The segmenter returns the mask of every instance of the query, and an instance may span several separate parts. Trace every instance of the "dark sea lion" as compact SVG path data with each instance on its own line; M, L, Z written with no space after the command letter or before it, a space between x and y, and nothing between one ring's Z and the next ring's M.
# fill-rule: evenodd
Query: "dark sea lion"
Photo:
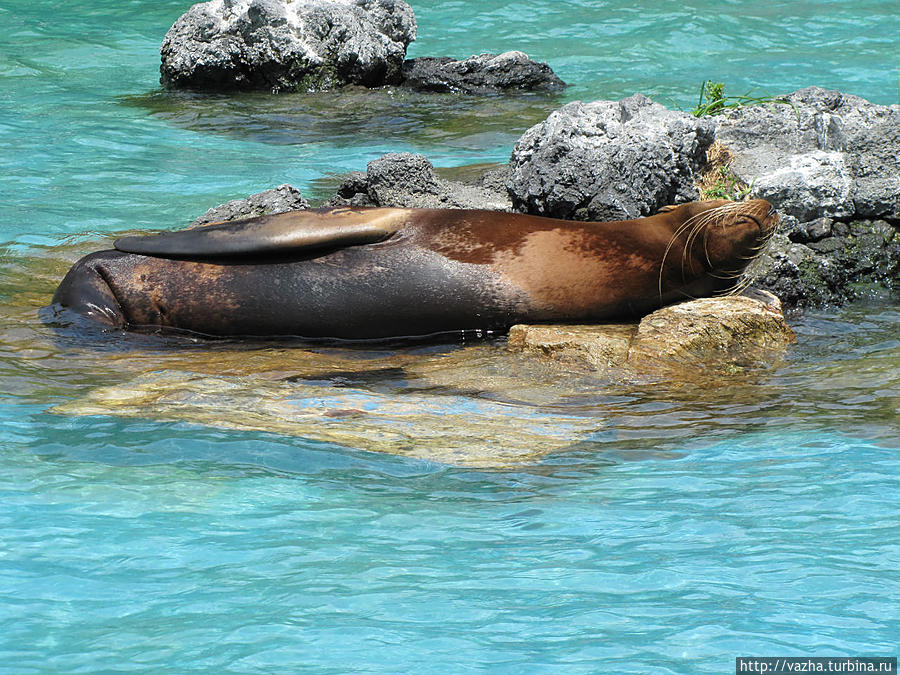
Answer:
M523 322L584 322L639 316L676 300L728 292L774 232L778 217L767 201L698 202L668 207L648 218L603 223L567 221L506 212L386 208L301 211L115 241L116 249L89 254L73 266L54 295L54 303L118 329L177 329L210 336L289 336L356 340L421 336L469 330L505 332L512 324Z

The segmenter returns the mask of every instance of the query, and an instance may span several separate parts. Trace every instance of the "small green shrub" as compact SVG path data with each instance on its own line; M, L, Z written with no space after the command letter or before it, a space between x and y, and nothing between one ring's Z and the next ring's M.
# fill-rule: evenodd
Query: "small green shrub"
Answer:
M729 166L719 166L712 176L712 184L701 189L701 198L705 200L724 199L734 201L743 201L749 194L752 188L739 178L733 174ZM708 176L707 182L708 184L710 179Z

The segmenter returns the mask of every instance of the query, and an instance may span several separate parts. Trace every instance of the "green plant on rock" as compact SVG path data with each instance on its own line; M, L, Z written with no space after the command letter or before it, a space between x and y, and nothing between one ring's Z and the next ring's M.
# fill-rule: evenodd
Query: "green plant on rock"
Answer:
M747 198L751 191L751 185L747 184L733 172L732 168L735 158L732 152L726 146L715 140L706 151L706 161L700 172L696 185L702 199L706 200L721 199L736 201L741 201Z
M701 187L701 199L708 200L722 199L734 201L742 201L748 196L751 190L751 186L745 183L731 171L730 166L719 166L713 175L711 186L707 177L706 187Z
M690 113L697 117L718 115L729 109L741 108L746 106L768 104L780 104L791 105L796 112L796 108L792 102L784 98L767 96L750 96L751 92L738 96L725 96L725 83L706 80L701 86L698 104Z

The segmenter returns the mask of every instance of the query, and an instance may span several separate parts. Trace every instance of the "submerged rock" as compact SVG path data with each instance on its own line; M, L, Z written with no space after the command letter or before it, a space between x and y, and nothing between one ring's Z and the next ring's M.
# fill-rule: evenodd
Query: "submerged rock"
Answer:
M212 208L191 223L191 227L222 221L228 221L281 213L294 210L301 210L309 208L309 204L302 196L298 189L288 184L284 184L275 188L251 195L248 198L233 200Z
M714 122L669 110L640 94L618 101L573 102L552 113L546 120L525 132L513 149L508 187L514 207L518 210L545 216L582 220L618 220L650 215L665 205L697 199L696 176L713 139Z
M519 325L511 327L508 344L511 349L541 354L554 360L592 370L619 371L626 377L673 377L684 369L725 372L770 364L796 336L785 322L780 303L772 294L758 292L754 297L736 296L699 299L666 307L649 314L636 324L562 325Z
M70 415L109 415L189 422L224 428L285 434L356 449L420 458L449 464L478 467L501 467L531 462L551 452L565 450L606 429L603 420L550 410L543 411L473 397L469 394L432 391L421 393L410 391L398 396L353 386L336 387L300 381L204 375L188 371L166 370L143 374L121 384L93 389L82 397L54 408L54 412ZM528 425L519 423L527 415Z
M329 201L328 205L381 206L425 208L477 208L495 210L508 210L511 206L501 180L496 179L496 170L489 170L472 182L461 182L442 179L435 171L434 167L423 155L407 153L390 153L368 163L367 172L353 172L349 174L339 188L336 196Z
M514 91L538 91L559 90L565 87L565 83L555 75L547 64L535 62L522 52L512 51L499 54L482 54L459 61L448 57L423 57L405 61L402 70L402 85L419 91L463 93L468 94L485 94Z
M351 84L377 86L399 82L407 45L416 37L416 24L412 9L402 0L212 0L195 5L179 18L167 33L161 47L161 82L166 86L215 90L254 89L305 91Z

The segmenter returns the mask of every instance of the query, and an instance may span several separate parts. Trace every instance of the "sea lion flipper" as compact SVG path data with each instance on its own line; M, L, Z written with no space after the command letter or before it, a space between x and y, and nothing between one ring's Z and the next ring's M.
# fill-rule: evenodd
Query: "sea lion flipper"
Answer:
M115 248L121 251L155 257L187 259L234 258L267 255L282 255L319 249L330 249L382 241L398 231L406 223L408 211L404 209L381 208L365 209L338 208L326 210L295 211L232 222L223 222L175 232L165 232L153 235L123 237L114 242Z

